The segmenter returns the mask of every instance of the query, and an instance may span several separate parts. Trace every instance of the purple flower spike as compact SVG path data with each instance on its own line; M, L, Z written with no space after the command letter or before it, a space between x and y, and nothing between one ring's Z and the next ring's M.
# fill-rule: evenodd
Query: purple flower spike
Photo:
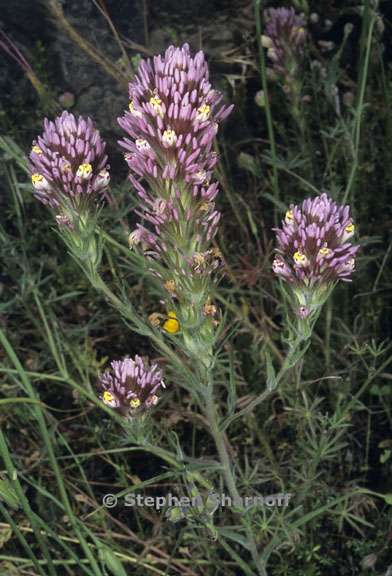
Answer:
M306 38L306 22L302 16L296 14L293 8L271 8L264 11L265 29L265 35L262 36L262 44L268 50L267 55L272 64L272 68L277 75L284 78L287 82L287 76L292 75L295 71L298 63L301 59Z
M43 133L33 143L30 155L30 168L35 198L55 209L58 214L57 220L60 225L66 225L70 228L70 220L69 215L72 209L77 212L86 206L89 198L101 197L107 189L110 180L104 143L90 118L85 119L81 117L77 118L71 113L65 111L52 122L45 118Z
M99 383L103 391L101 395L102 400L106 405L115 409L122 415L126 417L132 417L145 411L159 402L158 394L161 388L165 388L162 373L157 364L149 365L144 362L142 358L136 355L134 359L128 358L118 361L112 361L110 367L100 376Z
M300 206L291 205L284 218L281 228L275 229L277 241L276 256L272 265L273 272L291 286L291 293L294 297L292 303L297 316L302 320L311 319L319 312L331 289L338 280L349 281L355 269L355 256L360 246L350 243L356 230L351 217L349 206L339 206L324 193L320 196L306 199Z
M128 136L119 143L126 150L125 157L130 170L130 178L140 198L140 205L138 213L145 223L149 223L151 231L143 233L143 247L154 257L160 257L171 248L177 252L181 247L189 258L190 246L194 252L205 252L217 230L219 215L214 206L214 200L218 192L218 183L211 182L212 172L218 159L213 150L213 144L220 122L230 114L232 108L221 104L222 94L213 89L209 81L209 72L203 51L192 56L188 44L179 47L170 46L163 56L159 55L150 60L142 61L135 79L129 85L129 110L117 121ZM138 242L142 234L140 227L132 236L134 244Z
M351 275L355 269L355 256L359 248L358 244L354 246L350 241L354 235L355 227L350 215L349 206L339 206L324 193L320 196L306 199L300 207L291 205L282 222L282 227L275 230L277 239L277 253L272 266L274 273L286 281L297 287L316 288L323 285L327 285L339 280L349 281Z

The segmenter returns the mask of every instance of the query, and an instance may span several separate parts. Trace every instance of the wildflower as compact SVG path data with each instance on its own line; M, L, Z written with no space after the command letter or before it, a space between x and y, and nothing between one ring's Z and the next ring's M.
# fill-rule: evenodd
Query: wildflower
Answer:
M99 384L102 390L101 399L108 406L115 409L124 416L131 417L144 412L151 407L157 404L159 399L158 394L161 388L165 388L162 373L157 364L152 364L151 366L140 357L136 355L134 359L128 358L117 361L112 361L110 366L104 373L100 375Z
M220 106L222 95L211 87L207 65L203 51L192 57L188 44L181 47L170 46L163 56L159 55L151 60L142 60L135 78L129 85L130 108L118 121L128 136L119 143L126 151L126 158L130 171L130 178L140 198L139 214L146 221L152 224L153 230L146 240L154 247L153 256L162 259L163 253L169 251L168 240L173 249L178 250L180 222L187 221L190 238L181 238L182 245L185 239L200 252L205 251L205 245L215 235L219 218L216 211L212 215L197 209L200 204L212 202L218 192L218 184L209 182L209 176L217 162L217 156L213 151L213 144L216 134L216 126L229 115L232 107ZM165 206L165 210L158 214L154 208L158 204ZM148 183L148 190L143 186Z
M168 319L164 322L163 327L163 328L167 333L172 334L176 334L180 329L180 324L177 318L176 312L174 311L169 311L168 314Z
M180 334L189 355L209 366L212 360L210 349L214 341L213 320L204 313L203 307L209 296L210 284L209 276L221 262L221 256L212 249L212 241L217 232L220 214L215 205L218 187L212 176L219 157L214 150L214 143L219 125L231 112L232 106L222 105L222 94L211 86L208 67L203 51L192 55L188 44L178 47L170 46L164 54L141 62L137 74L129 85L129 108L118 121L126 136L119 143L124 149L132 183L139 198L139 204L136 211L141 220L129 238L129 247L142 252L149 261L149 271L158 279L163 302L169 311L166 316L155 314L149 317L149 323L170 335ZM171 310L174 297L178 315Z
M300 206L291 206L284 219L281 228L275 230L277 239L277 254L272 265L273 272L283 280L291 285L300 305L298 313L302 318L307 316L311 313L312 309L334 283L339 280L349 281L351 276L355 269L355 255L360 247L350 242L354 234L355 227L350 215L350 206L339 206L324 193L320 196L306 199Z
M298 65L302 58L303 54L303 49L306 37L306 24L302 15L297 15L293 8L269 8L264 11L265 27L265 34L261 39L262 44L267 50L267 56L271 62L272 68L274 72L277 76L283 78L287 84L288 76L294 76L297 70Z
M77 118L71 113L65 111L52 122L45 118L43 133L33 143L30 155L30 168L32 176L33 192L37 199L53 208L57 213L59 225L64 225L71 212L78 213L84 209L91 200L99 200L107 189L110 179L105 151L105 144L102 140L91 119Z

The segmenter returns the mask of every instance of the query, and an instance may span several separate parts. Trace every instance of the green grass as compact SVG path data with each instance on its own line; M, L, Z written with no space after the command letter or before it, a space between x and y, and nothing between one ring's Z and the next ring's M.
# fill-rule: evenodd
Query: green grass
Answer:
M311 98L301 103L301 131L287 94L267 75L268 60L255 38L262 32L261 3L256 0L247 16L254 34L248 44L238 43L239 54L250 63L236 92L227 87L227 99L236 100L236 112L219 140L221 190L218 203L223 212L218 243L225 257L224 275L214 297L223 314L214 370L214 391L203 413L197 399L212 392L209 382L195 394L195 367L183 362L182 351L142 321L159 307L156 290L151 286L145 264L127 249L127 235L132 226L130 210L136 205L128 184L115 176L112 194L116 201L102 210L98 233L104 247L100 276L86 277L57 235L47 210L32 198L24 154L30 144L13 131L0 139L2 184L0 228L0 380L0 574L30 576L202 575L345 576L365 573L363 562L375 554L374 574L385 574L390 563L392 439L391 374L391 162L392 136L390 114L392 72L372 2L364 2L359 32L344 36L330 55L319 50L317 27L312 28L301 80L303 94ZM288 352L287 307L271 271L274 238L272 230L287 205L323 191L351 204L359 230L361 249L353 282L338 286L324 308L306 349L299 346ZM167 391L150 419L130 425L98 399L97 378L110 359L138 353L162 360L166 368ZM224 492L229 489L242 495L293 493L288 508L200 511L175 523L153 508L105 508L101 499L106 493L116 494L122 503L127 494L155 495ZM314 1L309 8L336 20L338 28L347 15L334 12L327 1L319 9ZM237 59L226 61L227 77L239 71ZM264 89L265 109L254 104L255 92ZM344 104L343 94L353 92L353 105ZM330 93L337 86L340 114ZM213 77L219 68L219 55L214 54ZM310 63L319 59L324 73Z

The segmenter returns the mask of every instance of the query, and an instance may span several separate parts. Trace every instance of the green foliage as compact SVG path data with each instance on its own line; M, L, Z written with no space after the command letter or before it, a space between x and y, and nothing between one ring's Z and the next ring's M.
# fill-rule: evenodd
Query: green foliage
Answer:
M148 281L148 264L128 249L129 211L137 204L126 182L116 181L112 193L115 202L103 208L97 228L89 229L78 245L63 243L43 207L32 200L23 150L26 144L11 120L6 122L11 134L0 139L2 184L0 234L1 273L0 280L1 465L0 484L0 573L9 574L115 576L147 574L313 576L362 574L366 563L375 560L374 573L385 574L390 564L392 438L390 312L391 267L391 161L392 137L390 114L392 70L384 55L383 38L372 2L365 2L359 15L360 34L344 32L333 53L321 53L315 39L308 50L301 79L303 92L294 105L277 82L271 82L253 42L237 48L252 64L239 98L245 105L236 113L243 121L237 138L235 119L221 142L220 202L224 215L218 242L225 258L225 276L213 297L221 311L216 341L192 340L193 347L150 326L145 319L158 308L159 288ZM272 238L271 229L289 203L323 191L352 204L362 241L358 270L351 285L338 286L304 333L286 319L288 306L270 270ZM136 353L159 356L165 365L167 393L152 415L129 425L98 399L96 378L109 359ZM124 507L125 495L159 496L169 494L202 498L196 509ZM288 506L216 507L211 493L251 496L292 493ZM52 80L42 74L49 56L38 44L34 53L35 69L45 83ZM103 496L110 493L119 498L117 507L104 507ZM295 6L311 14L320 3L295 2ZM264 108L251 103L261 87L264 92ZM325 17L340 18L324 2ZM359 57L346 62L348 48ZM90 258L79 264L90 247ZM236 58L227 63L236 71Z

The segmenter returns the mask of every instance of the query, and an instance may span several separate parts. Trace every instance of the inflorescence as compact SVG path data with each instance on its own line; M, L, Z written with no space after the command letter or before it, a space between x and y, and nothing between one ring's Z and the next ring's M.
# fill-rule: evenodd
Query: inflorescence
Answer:
M150 324L172 335L181 331L183 320L189 329L182 332L187 349L207 366L212 363L211 347L217 309L211 301L210 275L222 263L222 255L212 241L217 231L220 214L215 205L219 184L213 180L213 171L218 159L213 147L220 122L230 114L232 106L221 105L222 94L210 86L208 68L203 51L192 56L188 44L178 47L170 46L164 54L141 62L137 75L129 85L129 110L118 120L126 135L121 144L140 203L137 212L141 220L129 237L130 248L140 249L149 260L150 268L165 293L166 314L154 313L149 316ZM35 196L54 211L65 240L80 260L91 262L94 272L99 262L99 250L94 240L96 219L91 218L107 189L110 179L104 143L90 118L84 119L65 111L52 122L45 118L43 134L34 141L30 155L30 167ZM299 206L291 205L276 233L277 242L276 255L272 267L275 274L285 282L298 318L306 319L318 310L337 280L349 280L355 268L355 257L359 247L351 243L355 230L348 206L341 206L323 194L315 198L308 198ZM100 377L103 402L126 416L138 415L157 403L159 390L165 387L158 364L148 365L140 356L113 362ZM275 72L287 81L296 69L306 36L304 19L291 9L280 8L265 10L266 34L262 39Z
M214 265L214 259L208 249L211 241L216 233L220 215L214 203L218 190L218 183L212 180L212 172L217 162L217 156L213 149L213 143L217 133L219 123L228 116L232 108L220 104L223 95L210 86L208 68L203 52L199 52L192 58L188 45L184 44L181 48L172 46L167 49L165 55L142 61L135 79L129 85L129 110L118 121L128 136L119 143L126 151L125 157L130 170L130 178L140 198L139 214L142 220L130 237L130 245L142 247L146 254L160 261L169 273L162 280L177 283L172 277L171 271L181 275L200 274Z
M290 82L295 76L304 51L304 45L306 38L306 22L302 15L297 15L293 8L269 8L264 11L265 29L265 35L262 36L262 44L267 50L267 55L271 63L274 74L278 77L284 80L287 90L290 90Z
M351 217L349 206L341 206L332 200L324 193L320 196L306 199L300 206L291 205L282 222L282 227L275 230L277 241L277 253L272 266L274 273L291 285L297 296L300 305L299 314L305 317L311 312L312 303L317 305L317 299L311 298L315 295L320 296L332 284L339 280L349 281L355 267L355 256L360 246L351 244L355 231L355 226Z
M166 388L163 380L162 373L157 364L148 365L141 357L136 355L134 359L128 358L117 361L112 361L110 367L100 376L99 383L102 390L101 399L108 406L117 410L122 416L131 417L142 413L157 404L159 399L158 394L162 388Z
M71 113L65 111L52 122L45 118L43 133L33 143L30 155L30 168L35 197L43 203L51 207L56 213L56 220L60 226L74 227L76 220L88 210L91 202L95 203L101 199L107 189L110 179L104 143L90 118L85 119L81 117L77 118Z

